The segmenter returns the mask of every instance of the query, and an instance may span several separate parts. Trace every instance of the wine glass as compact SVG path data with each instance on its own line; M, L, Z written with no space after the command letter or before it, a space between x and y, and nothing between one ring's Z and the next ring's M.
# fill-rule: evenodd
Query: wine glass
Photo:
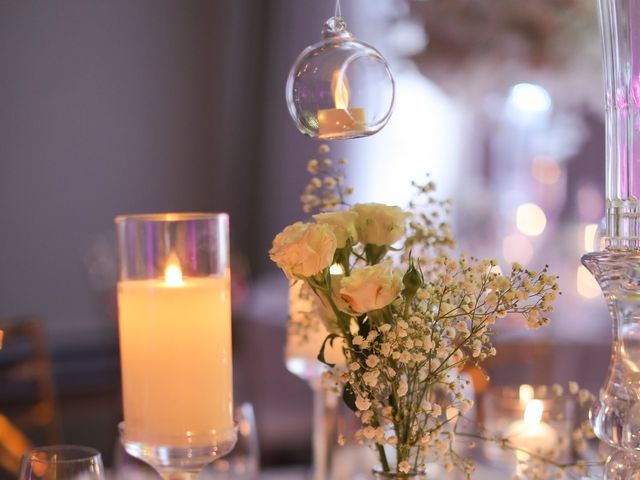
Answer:
M66 445L39 447L28 452L23 456L18 480L104 480L105 478L101 455L97 450L89 447Z
M231 344L231 316L228 218L227 214L185 213L120 216L116 219L119 253L118 307L124 414L124 422L120 425L121 441L129 454L148 463L165 479L195 479L204 466L230 451L236 442L236 428L233 419Z
M201 476L202 479L211 480L254 480L258 478L259 466L259 447L254 409L251 403L246 402L235 406L235 420L238 426L238 439L233 452L221 459L214 462Z

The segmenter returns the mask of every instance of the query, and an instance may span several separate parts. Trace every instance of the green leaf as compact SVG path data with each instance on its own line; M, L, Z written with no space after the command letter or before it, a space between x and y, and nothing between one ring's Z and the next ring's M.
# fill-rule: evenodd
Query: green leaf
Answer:
M355 412L358 410L356 404L356 395L353 390L350 384L347 383L344 387L342 397L344 402L348 408Z
M336 364L329 363L325 358L325 348L328 341L332 347L333 345L334 340L338 337L338 335L334 333L332 333L327 336L323 342L319 353L317 357L318 360L322 363L330 367L334 367L335 365Z

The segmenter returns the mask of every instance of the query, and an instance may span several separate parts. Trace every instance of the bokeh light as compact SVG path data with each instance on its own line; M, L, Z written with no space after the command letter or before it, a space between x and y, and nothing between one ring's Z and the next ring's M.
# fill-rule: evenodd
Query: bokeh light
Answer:
M518 206L516 213L516 225L519 231L524 234L530 236L537 236L543 233L546 227L547 221L544 211L537 205L533 203L526 203Z
M562 169L556 160L547 156L539 156L534 159L532 165L532 174L535 180L544 185L554 185L560 180L562 173Z

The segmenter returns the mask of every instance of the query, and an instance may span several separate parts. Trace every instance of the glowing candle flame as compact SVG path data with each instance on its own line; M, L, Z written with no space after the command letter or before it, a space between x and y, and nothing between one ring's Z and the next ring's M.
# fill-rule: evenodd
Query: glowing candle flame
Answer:
M516 213L516 225L519 231L528 236L538 236L544 232L547 222L546 216L541 207L533 203L526 203L518 206Z
M331 85L331 89L334 94L334 101L336 109L348 110L349 104L349 90L348 81L346 75L342 74L340 70L336 70L333 75Z
M530 400L528 403L524 413L524 422L525 426L530 427L536 425L540 423L542 419L544 408L543 402L540 400Z
M531 385L525 384L524 384L519 387L519 398L522 403L527 403L531 401L533 399L534 395L534 389Z
M179 286L183 284L183 277L182 272L178 258L174 255L171 255L167 263L165 270L165 285L173 287Z

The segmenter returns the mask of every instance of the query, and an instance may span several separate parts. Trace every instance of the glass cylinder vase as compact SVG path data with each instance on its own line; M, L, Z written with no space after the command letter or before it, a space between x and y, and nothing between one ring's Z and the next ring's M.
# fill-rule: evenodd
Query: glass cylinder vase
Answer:
M116 218L119 254L118 308L124 412L124 422L121 428L121 439L128 453L149 463L165 478L194 478L205 465L231 450L237 438L232 413L231 318L228 224L227 214L188 213L123 216Z
M586 254L582 260L597 280L605 296L613 323L613 340L611 361L608 376L591 410L591 418L595 433L601 440L620 451L610 458L606 471L606 479L628 478L628 471L640 471L634 464L634 451L640 450L640 210L638 202L640 195L640 0L599 0L599 8L603 46L606 124L606 229L603 252Z

